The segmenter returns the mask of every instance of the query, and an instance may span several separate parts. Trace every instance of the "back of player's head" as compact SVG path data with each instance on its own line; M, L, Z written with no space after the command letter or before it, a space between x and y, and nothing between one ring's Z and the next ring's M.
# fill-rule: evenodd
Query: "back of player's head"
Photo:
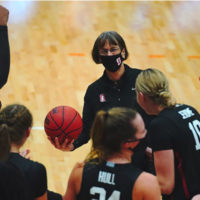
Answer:
M124 40L117 32L113 31L106 31L102 33L97 37L97 38L94 44L92 51L92 57L95 63L97 63L97 64L101 63L100 58L99 50L104 47L104 46L107 40L110 45L118 45L122 52L123 48L125 51L125 56L124 60L126 60L127 59L129 54Z
M10 139L8 131L8 126L5 124L0 124L0 161L2 161L6 160L9 154L10 150Z
M6 124L8 126L8 130L9 134L10 135L11 143L20 144L28 128L32 126L32 115L28 109L23 105L17 104L11 104L13 105L9 105L2 109L0 113L0 123Z
M135 119L137 112L131 109L127 108L113 108L107 111L100 111L97 113L91 129L91 134L90 134L92 141L92 148L96 154L97 154L100 159L105 159L111 155L120 152L122 143L130 139L135 139L135 136L136 130L131 122Z
M160 71L157 69L149 68L147 69L142 71L138 76L136 80L136 89L138 92L142 92L143 94L147 96L155 103L160 105L170 107L168 106L173 106L175 103L174 99L171 94L169 87L169 83L165 75Z

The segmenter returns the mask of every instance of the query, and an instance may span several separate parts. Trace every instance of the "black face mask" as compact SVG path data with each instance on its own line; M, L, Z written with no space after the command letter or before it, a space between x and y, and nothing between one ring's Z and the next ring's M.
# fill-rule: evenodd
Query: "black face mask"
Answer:
M137 144L137 146L132 149L133 148L129 148L129 150L134 151L132 152L136 153L140 151L143 151L144 147L144 143L146 142L146 138L144 138L139 141L141 142Z
M102 63L107 70L111 72L116 72L120 67L122 63L123 59L121 55L121 53L116 55L110 56L100 56Z

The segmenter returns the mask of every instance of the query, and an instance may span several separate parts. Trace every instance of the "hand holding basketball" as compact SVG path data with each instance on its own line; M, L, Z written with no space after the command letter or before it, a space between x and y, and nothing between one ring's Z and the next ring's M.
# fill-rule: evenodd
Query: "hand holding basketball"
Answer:
M48 136L48 138L50 141L53 146L54 144L54 147L60 150L65 151L72 151L74 149L74 145L73 144L74 140L71 140L70 142L70 140L66 138L64 142L61 144L60 145L59 140L56 136L53 142L51 138L51 137Z
M45 119L44 126L45 131L48 136L48 138L55 147L59 149L64 151L68 151L73 150L73 144L72 144L75 139L77 139L82 130L82 120L79 114L74 108L67 106L57 106L48 112Z

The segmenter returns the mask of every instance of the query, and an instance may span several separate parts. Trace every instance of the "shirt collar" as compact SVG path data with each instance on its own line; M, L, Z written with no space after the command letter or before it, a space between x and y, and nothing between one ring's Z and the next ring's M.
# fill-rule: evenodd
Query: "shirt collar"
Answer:
M107 83L111 85L111 86L114 85L121 85L124 81L124 79L125 81L128 73L128 65L124 64L125 70L123 74L119 80L117 81L110 80L107 75L105 69L102 77L104 81L105 79L106 83Z

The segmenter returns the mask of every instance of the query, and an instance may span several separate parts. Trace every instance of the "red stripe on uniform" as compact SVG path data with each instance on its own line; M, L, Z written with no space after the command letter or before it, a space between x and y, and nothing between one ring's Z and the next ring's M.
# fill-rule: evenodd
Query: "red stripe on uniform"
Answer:
M184 191L186 198L189 198L190 196L188 188L186 181L186 178L185 178L182 166L182 160L180 156L176 151L175 154L178 161L178 170L181 176L181 178L183 186Z

